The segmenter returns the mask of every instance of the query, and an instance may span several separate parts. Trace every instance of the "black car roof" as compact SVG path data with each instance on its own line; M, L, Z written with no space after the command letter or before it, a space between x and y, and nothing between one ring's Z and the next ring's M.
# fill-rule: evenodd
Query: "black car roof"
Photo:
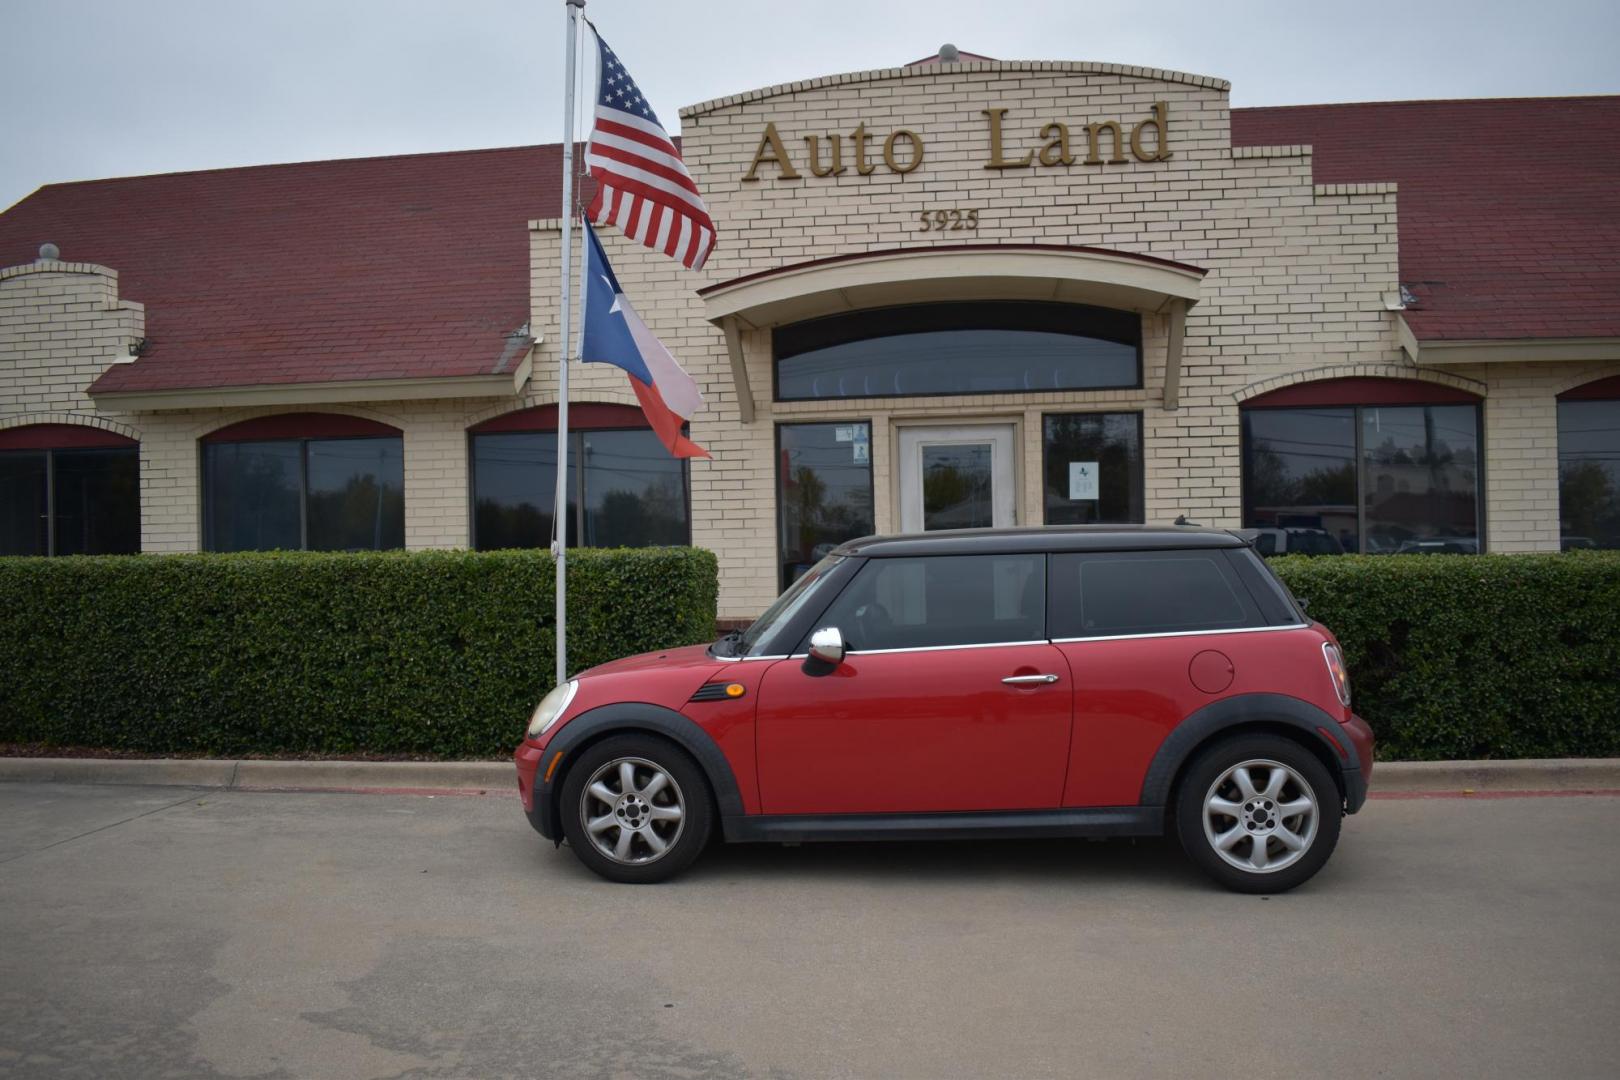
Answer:
M1226 530L1188 526L1083 525L1015 528L946 530L915 534L865 537L843 543L833 554L864 557L895 557L933 555L1236 548L1247 546L1248 540Z

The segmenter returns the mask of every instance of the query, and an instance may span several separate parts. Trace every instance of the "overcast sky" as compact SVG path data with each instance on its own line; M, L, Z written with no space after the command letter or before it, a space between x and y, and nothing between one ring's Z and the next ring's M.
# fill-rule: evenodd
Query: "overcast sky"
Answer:
M0 208L49 182L262 163L525 144L560 139L564 8L561 0L0 0L0 68L6 84L0 115ZM943 42L1001 59L1097 60L1167 68L1227 78L1237 106L1420 98L1620 93L1620 0L1265 0L708 0L590 0L588 12L673 131L680 106L751 88L837 72L894 66L934 53Z

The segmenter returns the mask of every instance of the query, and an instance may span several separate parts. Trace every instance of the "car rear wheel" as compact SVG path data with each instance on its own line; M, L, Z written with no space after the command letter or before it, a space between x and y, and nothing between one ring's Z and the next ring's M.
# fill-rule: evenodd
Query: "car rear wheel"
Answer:
M1324 765L1300 745L1280 736L1241 736L1219 742L1200 754L1189 767L1178 790L1175 810L1178 835L1188 856L1216 881L1237 892L1274 894L1292 889L1316 874L1330 857L1339 835L1342 809L1340 791Z
M653 883L673 877L693 862L707 844L712 827L712 801L706 778L694 760L672 743L651 735L617 735L586 749L572 765L559 795L563 828L571 848L585 865L608 880L630 883Z

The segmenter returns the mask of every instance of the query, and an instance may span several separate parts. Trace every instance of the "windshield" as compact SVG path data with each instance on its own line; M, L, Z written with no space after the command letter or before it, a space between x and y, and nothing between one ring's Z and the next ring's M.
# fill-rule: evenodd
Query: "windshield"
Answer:
M803 606L814 591L813 585L822 579L843 560L844 556L828 555L799 578L743 633L737 648L737 655L752 655L760 642L766 638L778 627L789 621Z

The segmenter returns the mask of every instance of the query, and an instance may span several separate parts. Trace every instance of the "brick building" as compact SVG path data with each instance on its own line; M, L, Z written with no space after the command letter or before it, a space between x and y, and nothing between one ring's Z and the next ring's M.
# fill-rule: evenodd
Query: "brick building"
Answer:
M622 286L707 395L690 435L714 455L682 466L662 455L618 369L585 365L571 375L575 499L567 524L572 544L696 543L720 554L722 617L748 618L833 543L865 532L985 524L1176 520L1255 529L1269 551L1510 551L1620 545L1620 97L1447 101L1232 110L1221 80L1113 64L991 62L962 56L745 92L681 110L683 153L716 222L720 242L700 275L602 230ZM212 549L543 546L549 541L555 446L560 148L538 147L223 170L46 186L0 216L0 547L8 554Z

